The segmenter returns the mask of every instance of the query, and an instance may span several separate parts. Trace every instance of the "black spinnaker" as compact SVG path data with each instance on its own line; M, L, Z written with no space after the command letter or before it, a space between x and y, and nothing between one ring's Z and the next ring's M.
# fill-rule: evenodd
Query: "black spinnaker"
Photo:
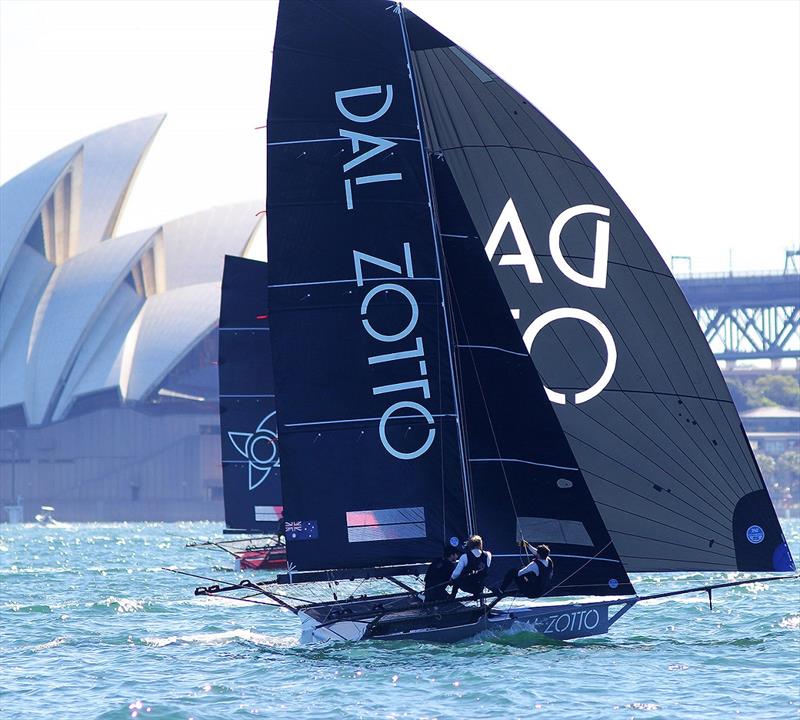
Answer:
M567 440L628 571L725 570L794 570L794 565L763 480L720 371L700 329L672 274L633 215L586 156L526 99L452 41L405 10L430 151L449 170L494 269L506 303L551 400Z

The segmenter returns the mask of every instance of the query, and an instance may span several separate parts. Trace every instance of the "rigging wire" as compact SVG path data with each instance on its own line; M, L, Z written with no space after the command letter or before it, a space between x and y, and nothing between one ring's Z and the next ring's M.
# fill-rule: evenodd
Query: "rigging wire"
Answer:
M495 428L492 416L489 409L480 375L475 358L474 348L467 348L480 391L481 397L492 436L492 440L497 453L497 457L501 458L499 462L514 516L517 523L517 529L520 535L520 539L524 540L524 532L519 522L519 517L510 484ZM457 298L453 292L453 300L451 305L458 314L458 319L461 325L467 345L471 344L464 317ZM449 279L451 277L445 260L445 269ZM452 279L450 279L449 287L452 287Z

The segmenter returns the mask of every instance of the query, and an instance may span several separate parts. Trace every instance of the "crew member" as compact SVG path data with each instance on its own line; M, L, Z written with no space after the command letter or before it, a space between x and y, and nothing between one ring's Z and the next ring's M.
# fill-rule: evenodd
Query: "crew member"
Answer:
M491 553L483 550L483 541L479 535L472 535L467 542L465 552L460 557L456 566L452 573L451 578L453 585L451 597L455 597L459 589L471 594L474 598L482 594L486 578L492 559Z
M442 556L432 561L425 575L425 591L424 595L426 604L445 602L451 599L446 587L449 583L458 558L457 548L445 543Z
M540 597L551 587L554 570L554 564L550 554L549 546L543 544L534 548L524 541L523 542L527 549L532 552L532 560L526 565L519 569L511 568L505 576L499 590L501 594L505 594L512 583L516 584L520 594L530 598Z

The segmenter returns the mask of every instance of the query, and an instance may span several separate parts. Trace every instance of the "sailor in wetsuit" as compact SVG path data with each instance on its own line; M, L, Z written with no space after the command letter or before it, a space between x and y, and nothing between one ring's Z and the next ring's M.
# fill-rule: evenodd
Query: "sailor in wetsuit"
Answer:
M509 570L499 588L500 594L505 594L512 583L515 583L519 591L523 596L531 598L541 597L551 587L554 570L554 564L550 554L549 546L543 544L534 548L524 541L524 545L533 555L531 562L519 569L513 568Z
M442 557L436 559L432 561L425 575L425 591L424 595L426 604L445 602L450 599L449 593L446 587L449 583L458 558L458 552L455 547L445 544Z
M453 585L451 597L455 598L459 589L469 593L475 597L481 595L492 558L491 553L484 551L482 538L478 535L472 535L466 543L465 553L461 555L455 568L452 573L451 578Z

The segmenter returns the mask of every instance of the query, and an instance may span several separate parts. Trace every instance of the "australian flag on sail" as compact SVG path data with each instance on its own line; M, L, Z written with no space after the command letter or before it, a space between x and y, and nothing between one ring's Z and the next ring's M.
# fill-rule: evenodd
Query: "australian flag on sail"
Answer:
M286 541L303 540L313 540L318 539L318 532L317 521L314 520L310 521L287 521L285 524Z

